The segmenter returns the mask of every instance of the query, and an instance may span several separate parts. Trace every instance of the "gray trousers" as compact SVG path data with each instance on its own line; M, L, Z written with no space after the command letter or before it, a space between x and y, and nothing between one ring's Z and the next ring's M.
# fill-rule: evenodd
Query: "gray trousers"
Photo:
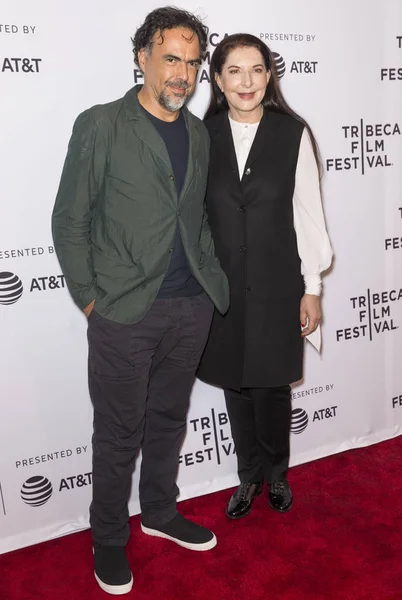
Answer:
M139 489L142 522L149 527L168 522L176 515L176 497L179 492L176 482L180 449L185 436L189 399L199 361L206 343L213 314L213 306L206 293L191 297L157 299L143 319L134 325L124 325L108 320L92 310L88 322L89 362L89 388L94 410L93 457L93 497L90 509L90 521L94 542L111 545L125 545L129 539L128 502L131 490L131 482L137 454L142 448L142 461Z

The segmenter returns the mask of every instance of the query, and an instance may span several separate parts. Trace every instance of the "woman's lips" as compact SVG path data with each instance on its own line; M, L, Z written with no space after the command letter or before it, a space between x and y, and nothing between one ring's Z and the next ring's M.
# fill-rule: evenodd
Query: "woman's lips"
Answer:
M251 92L253 93L240 93L238 94L241 99L245 99L246 100L254 98L255 92Z

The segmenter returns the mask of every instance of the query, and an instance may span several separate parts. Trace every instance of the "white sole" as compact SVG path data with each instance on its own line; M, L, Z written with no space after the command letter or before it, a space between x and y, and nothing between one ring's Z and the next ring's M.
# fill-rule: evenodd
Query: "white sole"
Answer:
M205 551L209 550L213 548L217 545L217 540L214 534L211 540L202 544L196 544L188 542L183 541L168 535L158 530L145 527L142 523L141 528L142 532L146 534L151 536L158 537L172 541L180 546L190 550L197 551Z
M131 581L129 583L122 585L110 585L105 583L99 578L95 572L95 578L98 584L102 590L112 595L122 595L126 594L130 592L133 586L133 577L131 577Z

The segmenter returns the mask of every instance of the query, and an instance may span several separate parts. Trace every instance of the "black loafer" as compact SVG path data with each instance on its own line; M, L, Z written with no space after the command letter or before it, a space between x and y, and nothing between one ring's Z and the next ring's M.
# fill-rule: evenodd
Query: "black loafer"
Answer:
M285 480L271 483L269 490L269 503L272 509L278 512L284 513L290 510L292 506L293 502L293 496L290 488L288 482Z
M230 499L226 511L227 518L235 519L239 519L247 515L251 510L253 501L257 496L261 494L263 486L263 482L258 482L254 483L241 483Z

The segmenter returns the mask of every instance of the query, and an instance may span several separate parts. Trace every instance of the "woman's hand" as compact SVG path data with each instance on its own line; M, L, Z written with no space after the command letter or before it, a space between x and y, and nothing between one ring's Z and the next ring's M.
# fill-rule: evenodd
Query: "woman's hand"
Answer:
M306 294L301 298L300 309L300 318L301 326L303 330L301 334L304 337L315 331L320 323L322 318L321 303L320 297L315 295Z

